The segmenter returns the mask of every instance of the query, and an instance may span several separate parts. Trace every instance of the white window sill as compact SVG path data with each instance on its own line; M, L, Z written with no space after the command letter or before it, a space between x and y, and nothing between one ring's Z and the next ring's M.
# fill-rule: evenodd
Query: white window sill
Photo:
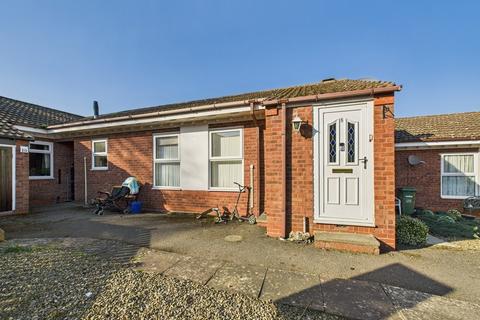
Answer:
M108 167L103 167L105 168L91 168L91 171L107 171L108 169Z
M48 176L31 176L30 175L29 180L54 180L55 178L56 177Z
M208 191L213 192L239 192L239 189L237 188L212 188L212 187L208 189Z
M473 197L473 195L471 196L447 196L441 195L441 199L452 200L462 200L466 199L470 197Z
M179 191L183 190L179 187L171 187L163 186L165 187L159 186L155 186L151 188L153 189L151 190L166 190Z

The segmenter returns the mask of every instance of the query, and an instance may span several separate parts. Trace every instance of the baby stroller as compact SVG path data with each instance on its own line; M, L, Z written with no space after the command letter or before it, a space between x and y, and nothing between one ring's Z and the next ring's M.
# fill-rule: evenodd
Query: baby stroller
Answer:
M129 177L123 182L121 186L113 186L111 192L99 191L97 192L99 196L92 201L96 207L94 213L98 215L103 215L105 209L116 209L126 214L130 213L130 203L137 200L138 194L140 188L137 179L133 177Z

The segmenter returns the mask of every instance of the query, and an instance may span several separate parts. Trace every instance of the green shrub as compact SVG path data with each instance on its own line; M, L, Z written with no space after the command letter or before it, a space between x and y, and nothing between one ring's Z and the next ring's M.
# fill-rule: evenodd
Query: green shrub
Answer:
M427 225L418 219L403 215L397 222L396 233L397 231L397 238L398 242L405 245L416 246L420 245L425 244L429 230Z
M463 219L460 211L456 209L449 209L446 214L450 217L454 219L455 221L459 221Z
M435 216L435 213L433 211L429 210L423 210L420 214L424 216L433 217Z
M451 224L454 224L456 222L455 219L450 216L445 214L440 214L438 218L438 222L443 222Z
M480 230L479 232L480 221L476 220L467 220L462 217L458 220L452 219L452 212L440 212L431 215L425 212L430 210L426 210L418 214L418 218L422 220L429 228L429 232L433 235L445 238L451 238L456 239L465 238L474 239L480 237Z

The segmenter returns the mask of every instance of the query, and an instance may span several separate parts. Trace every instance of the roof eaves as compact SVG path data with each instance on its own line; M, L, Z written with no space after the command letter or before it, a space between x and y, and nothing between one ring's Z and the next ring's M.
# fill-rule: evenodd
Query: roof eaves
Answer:
M315 101L345 97L349 97L370 95L399 91L402 89L402 85L392 85L390 86L382 87L348 91L343 91L331 93L323 93L315 95L299 96L290 98L278 99L272 96L258 99L240 100L229 102L223 102L191 107L187 107L169 108L163 111L148 112L148 113L108 117L97 119L90 118L87 120L71 122L48 126L47 129L53 129L67 127L72 127L100 123L115 122L120 121L161 116L166 115L188 113L197 111L202 108L209 109L223 108L232 106L247 105L253 101L266 105L278 104L279 101L288 102Z

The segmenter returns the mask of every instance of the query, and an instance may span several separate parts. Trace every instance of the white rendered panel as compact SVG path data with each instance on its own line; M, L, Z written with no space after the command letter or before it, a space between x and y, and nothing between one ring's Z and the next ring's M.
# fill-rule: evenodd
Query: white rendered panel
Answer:
M208 125L200 125L198 126L185 126L180 128L180 149L181 155L180 176L181 190L208 190L209 154L208 140L209 136Z

